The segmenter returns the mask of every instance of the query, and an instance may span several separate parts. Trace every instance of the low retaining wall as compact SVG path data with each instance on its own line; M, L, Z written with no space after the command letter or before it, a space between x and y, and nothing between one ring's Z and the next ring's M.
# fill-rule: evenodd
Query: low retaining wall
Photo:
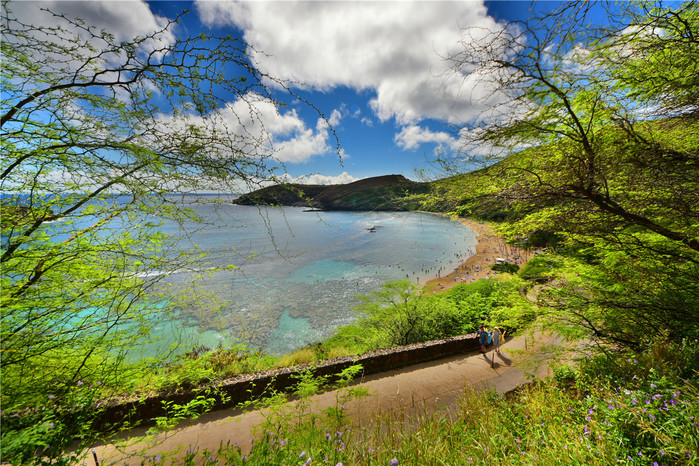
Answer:
M339 358L320 362L316 365L298 366L236 377L221 382L215 386L215 390L206 396L215 399L214 410L231 407L247 401L259 398L272 391L287 391L296 384L298 373L310 369L315 376L326 376L331 383L336 375L352 365L361 364L363 368L359 376L374 374L459 354L477 351L480 347L478 341L472 334L441 340L392 348L363 354L359 356ZM165 415L164 403L183 405L203 394L207 387L200 388L175 393L151 396L136 400L125 401L106 405L98 423L100 428L128 420L131 424L148 425L153 423L153 418Z

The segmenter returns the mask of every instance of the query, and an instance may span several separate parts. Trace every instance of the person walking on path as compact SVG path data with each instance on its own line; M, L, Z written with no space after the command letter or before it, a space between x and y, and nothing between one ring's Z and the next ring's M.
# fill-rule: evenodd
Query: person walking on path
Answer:
M503 338L503 334L502 333L498 327L494 327L492 334L492 343L495 348L495 350L498 354L500 351L501 339Z
M480 352L482 353L486 353L486 348L488 336L488 332L485 330L483 325L480 325L479 329L476 334L476 336L479 340L479 341L481 348Z

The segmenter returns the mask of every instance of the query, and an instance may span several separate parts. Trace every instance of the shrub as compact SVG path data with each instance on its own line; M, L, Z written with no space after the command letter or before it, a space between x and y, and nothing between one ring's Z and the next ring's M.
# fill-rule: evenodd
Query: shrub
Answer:
M506 262L495 264L490 268L494 271L513 274L516 274L520 269L519 265Z
M530 281L546 281L553 275L554 271L562 266L562 260L554 255L550 254L537 254L525 265L519 273L519 276L524 279Z

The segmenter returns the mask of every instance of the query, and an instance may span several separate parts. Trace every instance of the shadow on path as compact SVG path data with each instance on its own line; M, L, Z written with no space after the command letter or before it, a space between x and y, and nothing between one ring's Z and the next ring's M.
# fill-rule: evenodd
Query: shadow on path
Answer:
M506 356L504 354L502 351L499 352L495 354L507 365L511 365L512 364L512 360Z

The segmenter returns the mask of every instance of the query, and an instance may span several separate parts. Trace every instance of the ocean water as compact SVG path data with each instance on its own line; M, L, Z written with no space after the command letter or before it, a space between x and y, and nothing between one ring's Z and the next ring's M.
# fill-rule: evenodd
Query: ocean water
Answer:
M184 199L201 217L203 222L163 226L167 233L187 233L180 246L185 249L195 245L209 255L200 269L234 266L232 269L212 271L197 279L193 271L184 271L166 278L173 292L179 296L181 319L179 328L183 330L186 345L200 344L211 347L221 343L240 341L275 354L287 353L331 335L334 329L356 319L357 297L378 289L386 282L403 279L418 283L451 270L475 252L475 234L468 228L443 216L411 212L310 212L302 208L282 208L239 206L225 200L217 205L197 202L196 195Z
M168 302L174 304L177 312L174 317L157 323L154 329L155 341L142 348L133 348L131 357L137 358L167 351L178 343L175 355L196 345L212 347L240 342L276 354L287 353L330 336L337 327L356 320L357 296L375 291L387 282L404 279L420 284L440 273L448 273L475 252L475 233L468 228L443 216L412 212L311 212L304 208L240 206L233 204L234 196L178 196L171 198L194 210L200 218L183 224L165 223L160 229L179 238L175 248L169 254L196 248L206 255L195 267L183 267L175 273L154 270L146 273L161 278L163 296L158 306ZM54 225L58 241L73 234L73 229L91 225L95 219L82 217L75 226L59 222ZM117 219L107 228L118 230L130 228Z

